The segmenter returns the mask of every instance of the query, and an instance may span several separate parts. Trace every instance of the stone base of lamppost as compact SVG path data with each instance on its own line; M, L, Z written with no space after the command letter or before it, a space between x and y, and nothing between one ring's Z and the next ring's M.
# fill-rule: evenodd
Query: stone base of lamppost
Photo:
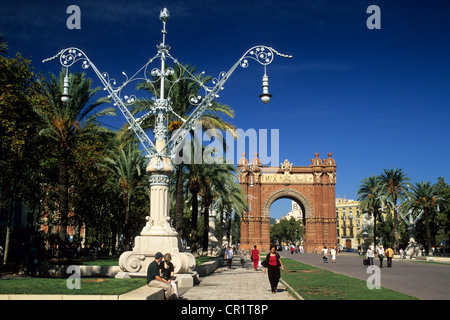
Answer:
M123 252L119 259L119 266L122 271L117 274L116 278L146 277L148 266L154 259L156 252L160 252L164 254L170 253L172 258L172 262L174 266L174 272L179 285L183 287L189 287L193 286L196 274L193 270L195 266L195 257L190 253L179 251L179 238L177 234L172 232L170 233L164 230L157 228L153 228L153 230L146 230L144 233L145 227L140 236L135 237L135 245L132 251Z
M192 271L195 266L195 258L191 253L180 252L181 244L178 234L174 228L170 225L169 208L169 177L172 171L168 158L164 158L159 162L153 158L146 170L150 175L151 201L150 216L145 217L147 221L139 236L135 237L135 244L133 250L125 252L119 257L119 267L123 271L116 275L116 278L134 277L146 277L149 264L153 261L156 253L160 251L163 255L170 252L174 268L174 273L178 279L185 278L182 274L186 274L186 278L190 279L193 286L193 278Z

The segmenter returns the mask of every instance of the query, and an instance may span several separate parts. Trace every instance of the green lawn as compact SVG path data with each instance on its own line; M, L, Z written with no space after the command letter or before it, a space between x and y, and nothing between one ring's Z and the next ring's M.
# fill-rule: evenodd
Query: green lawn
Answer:
M306 300L418 300L417 298L382 287L379 289L369 289L365 281L339 274L323 269L304 264L284 257L282 260L285 268L281 275L282 279L288 283L292 288Z
M206 262L216 259L218 257L202 256L198 256L196 259L196 266L200 265Z
M137 278L127 279L101 278L102 279L89 278L81 279L80 289L69 289L67 286L67 278L19 278L15 279L0 279L0 294L54 294L77 295L120 295L146 285L146 279L135 279Z
M119 258L102 258L104 259L100 259L88 261L83 261L79 264L84 265L105 266L118 266L119 264Z
M146 284L146 279L139 279L135 278L129 279L99 278L87 278L81 279L80 289L68 289L67 284L68 278L30 278L18 278L0 279L0 294L54 294L77 295L120 295L136 289ZM79 265L89 265L112 266L118 265L118 258L105 258L89 261L79 261ZM208 261L212 259L211 257L197 257L197 265ZM75 280L68 280L73 282Z

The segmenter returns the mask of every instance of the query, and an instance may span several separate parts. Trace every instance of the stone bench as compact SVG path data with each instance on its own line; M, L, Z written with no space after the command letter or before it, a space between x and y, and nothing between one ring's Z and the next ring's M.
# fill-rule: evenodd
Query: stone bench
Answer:
M161 288L149 287L146 285L144 286L139 288L119 296L118 300L164 300L164 289Z
M145 286L139 288L124 294L120 295L70 295L52 294L46 295L18 294L9 294L0 295L0 300L164 300L164 290L160 288L156 288Z
M6 294L0 295L0 300L164 300L164 289L160 288L149 287L146 285L144 286L124 294L120 295L75 295L53 294L43 295L35 294L37 295L27 294Z
M223 257L220 257L213 260L204 263L195 267L193 271L196 271L200 277L208 276L209 275L213 272L219 267L222 266L224 261Z

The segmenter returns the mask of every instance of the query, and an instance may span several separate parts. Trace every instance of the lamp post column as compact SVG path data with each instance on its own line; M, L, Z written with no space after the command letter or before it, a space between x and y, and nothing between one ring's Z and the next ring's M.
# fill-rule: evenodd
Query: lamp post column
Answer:
M167 116L171 106L170 99L165 99L165 77L174 73L171 68L166 69L165 60L170 48L165 42L166 28L166 24L170 17L168 10L166 9L160 12L160 19L163 23L162 38L162 42L158 47L161 65L160 69L157 73L160 77L160 90L159 94L160 98L155 100L152 107L156 116L156 125L154 131L156 154L153 154L145 171L150 175L151 205L150 214L148 219L151 225L144 228L140 235L158 234L162 232L164 235L179 236L170 224L169 211L169 177L175 171L167 154L166 146L169 133L167 122ZM178 246L171 248L169 252L178 252ZM154 228L153 232L149 230Z

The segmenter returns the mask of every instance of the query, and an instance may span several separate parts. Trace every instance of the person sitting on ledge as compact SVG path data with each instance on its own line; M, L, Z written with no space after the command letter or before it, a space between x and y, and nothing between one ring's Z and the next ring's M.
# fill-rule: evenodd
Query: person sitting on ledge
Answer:
M165 300L171 300L173 288L170 284L168 280L164 279L160 276L159 268L159 264L160 264L164 255L160 252L155 253L155 260L150 263L147 270L147 285L150 287L163 288L165 295Z

